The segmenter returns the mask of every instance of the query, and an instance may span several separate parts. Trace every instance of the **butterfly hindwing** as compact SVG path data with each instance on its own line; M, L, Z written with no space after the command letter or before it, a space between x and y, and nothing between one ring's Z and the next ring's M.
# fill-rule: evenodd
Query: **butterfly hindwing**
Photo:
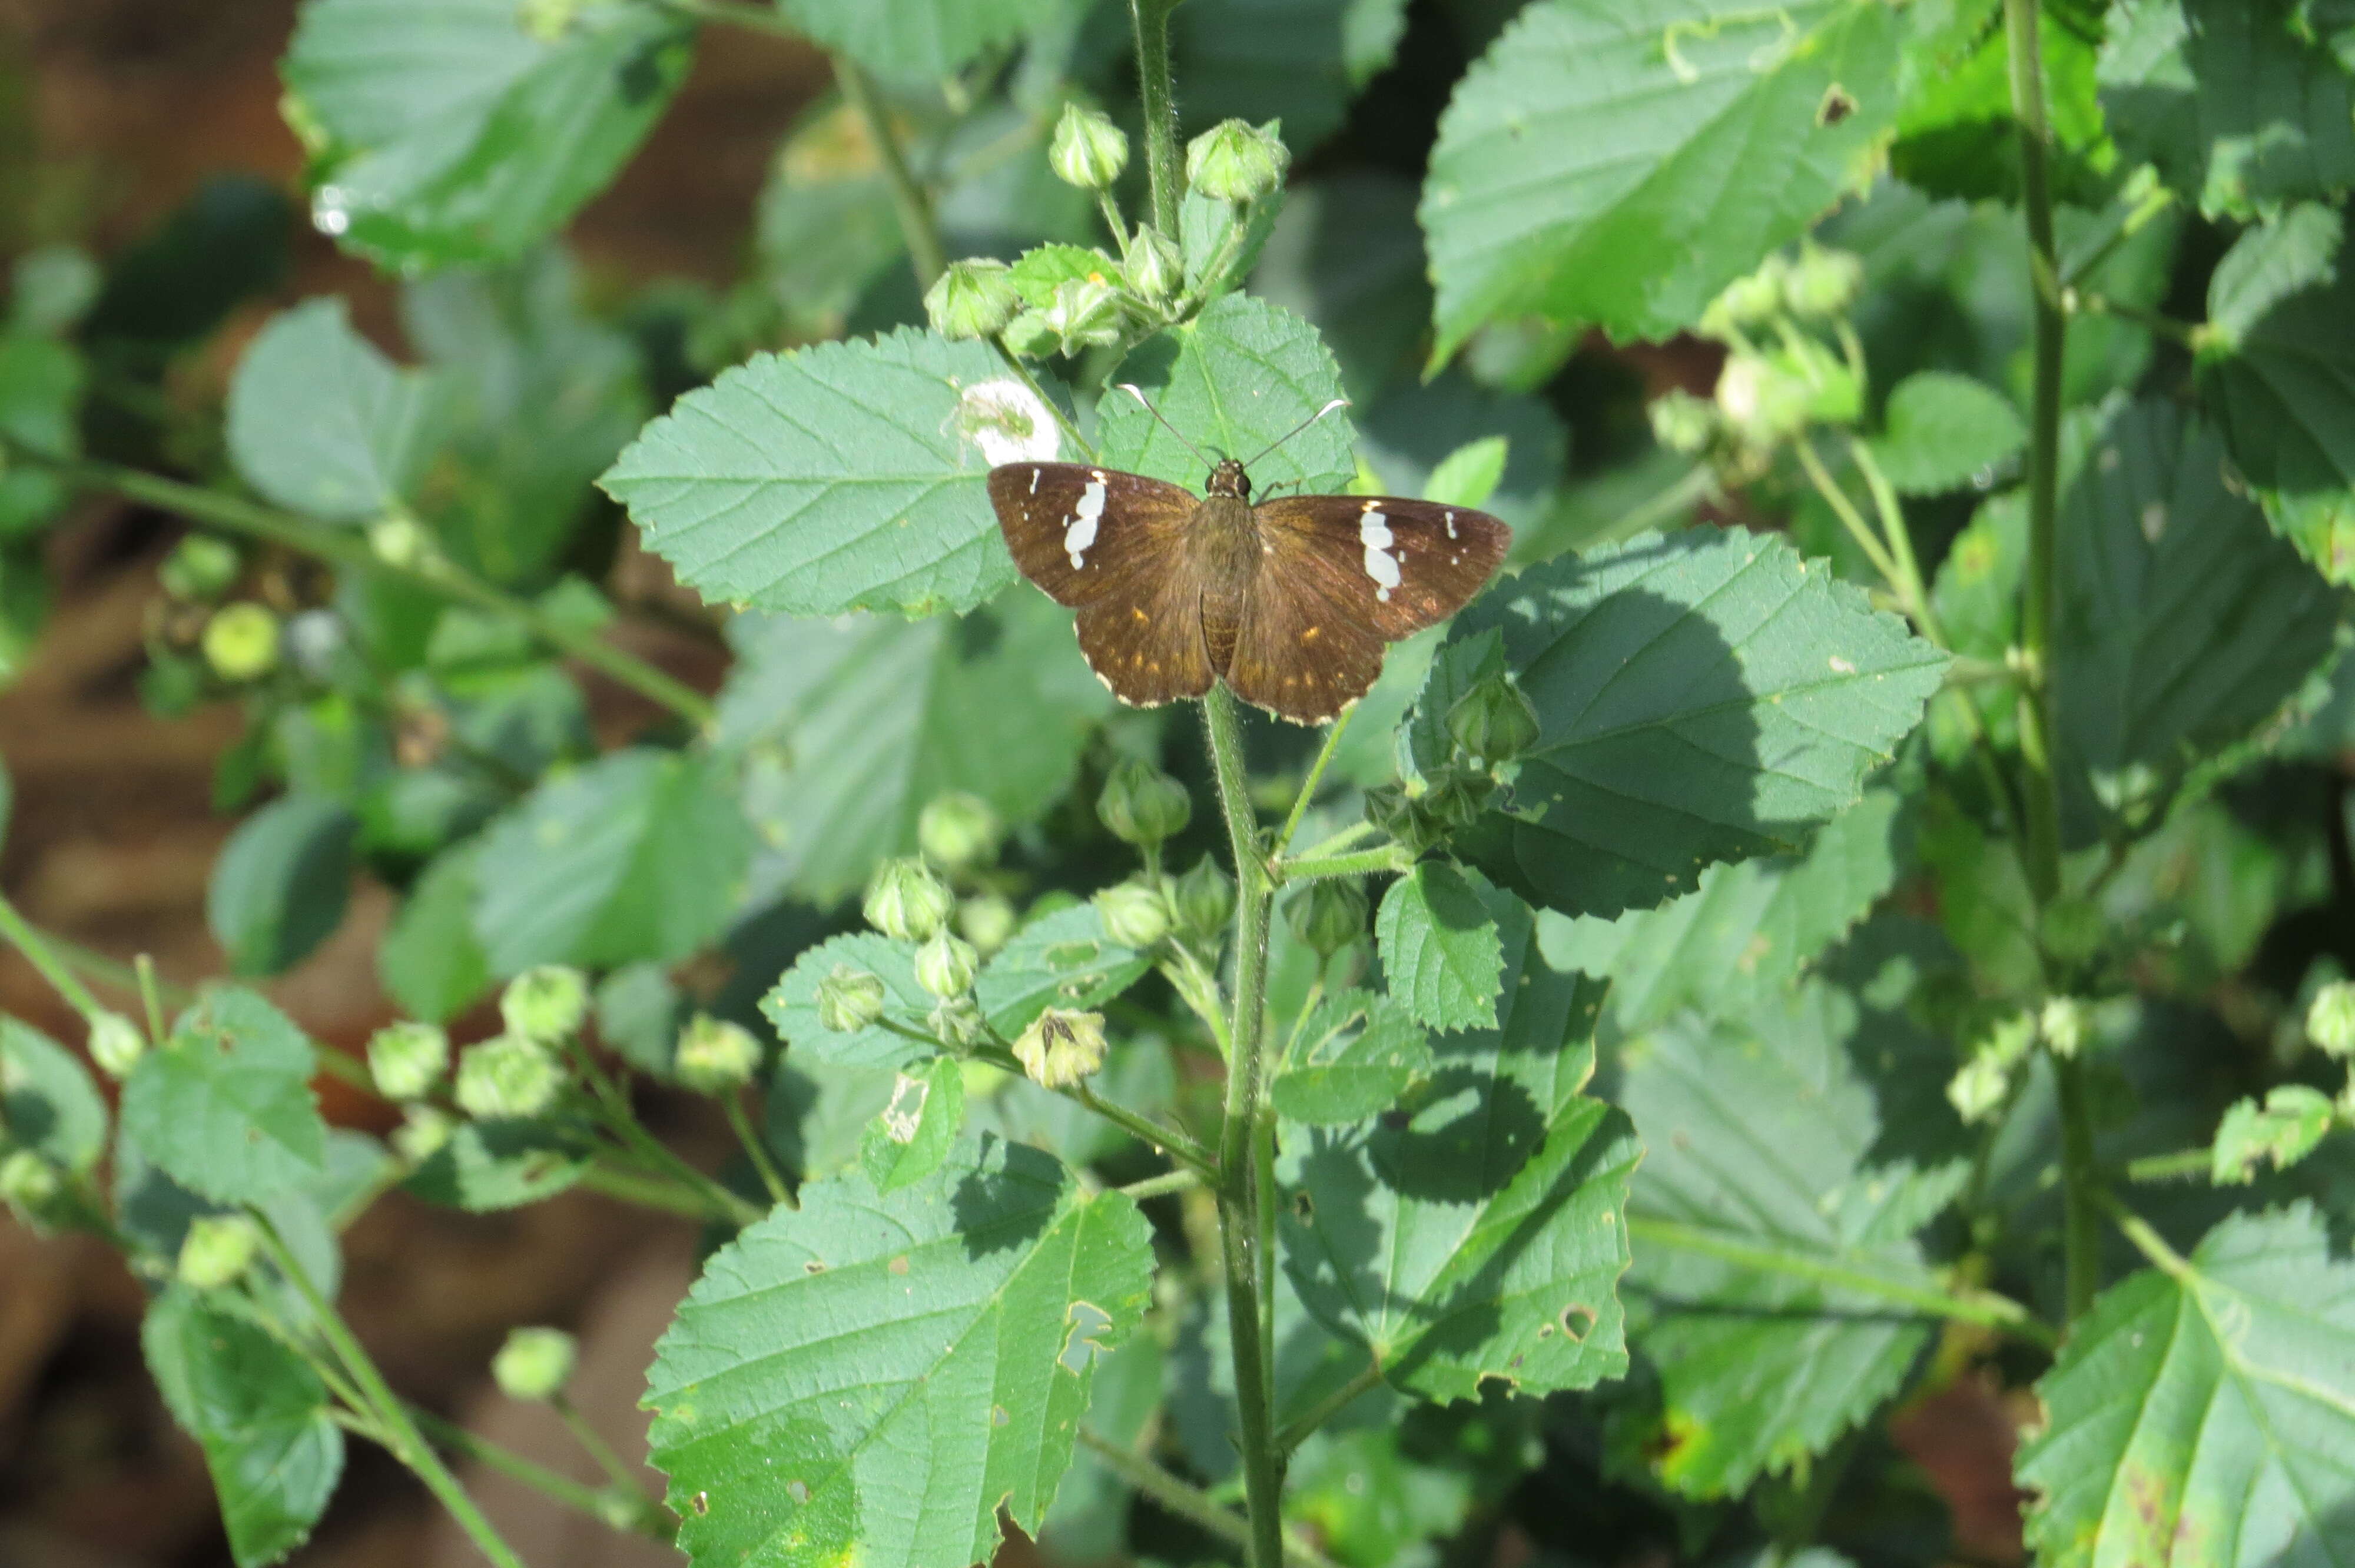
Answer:
M1188 523L1199 501L1183 488L1137 474L1079 463L1013 463L993 468L988 480L989 494L1009 551L1021 572L1059 603L1077 608L1117 593L1125 585L1167 576L1183 556Z

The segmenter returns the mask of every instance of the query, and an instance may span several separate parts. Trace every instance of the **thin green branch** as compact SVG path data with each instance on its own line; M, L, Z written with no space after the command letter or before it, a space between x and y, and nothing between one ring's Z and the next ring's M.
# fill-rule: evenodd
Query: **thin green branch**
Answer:
M2190 1179L2207 1179L2213 1169L2213 1154L2210 1149L2202 1147L2158 1155L2141 1157L2128 1161L2125 1168L2126 1179L2137 1184Z
M1806 476L1883 579L1902 593L1899 567L1850 497L1840 488L1814 449L1812 440L1803 434L1792 443L1792 449Z
M719 1096L726 1119L773 1203L791 1207L794 1202L792 1192L762 1139L751 1125L739 1092L723 1092Z
M2207 340L2203 327L2174 318L2158 311L2095 292L2072 290L2064 294L2064 305L2078 314L2110 316L2129 323L2189 348L2197 349Z
M1369 1364L1351 1379L1327 1393L1309 1408L1279 1429L1275 1440L1280 1450L1288 1455L1329 1421L1384 1381L1379 1360L1369 1360Z
M1133 1201L1140 1202L1151 1198L1197 1189L1206 1184L1203 1176L1191 1168L1181 1168L1120 1187L1117 1191Z
M2083 1064L2077 1059L2052 1056L2061 1127L2063 1210L2063 1290L2066 1319L2073 1322L2091 1308L2100 1284L2099 1211L2105 1195L2094 1150L2089 1086Z
M628 1530L661 1541L673 1540L677 1528L659 1507L634 1485L618 1484L609 1489L591 1488L411 1404L405 1406L411 1420L435 1445L526 1486L560 1504L613 1527L625 1520Z
M91 1023L106 1011L37 931L5 896L0 896L0 934L17 948L58 994Z
M1165 1125L1130 1108L1101 1098L1083 1082L1071 1086L1065 1096L1209 1181L1217 1181L1217 1157L1209 1148L1182 1131Z
M2188 1284L2197 1279L2197 1271L2193 1265L2178 1252L2146 1221L2114 1198L2105 1194L2101 1202L2126 1237L2147 1261L2179 1282Z
M946 257L932 210L930 196L911 169L876 86L861 66L843 54L830 56L835 79L846 100L862 122L879 155L920 293L928 289L946 268Z
M1404 845L1393 843L1357 853L1278 862L1274 868L1275 879L1281 885L1339 877L1405 871L1412 865L1415 857Z
M669 1178L624 1170L599 1162L584 1170L578 1183L585 1189L619 1201L687 1218L732 1223L735 1217L732 1209L714 1203L700 1188L688 1189Z
M1292 808L1273 841L1271 853L1282 857L1311 806L1319 785L1358 707L1353 702L1327 727L1324 741L1295 797Z
M1348 826L1305 850L1293 859L1293 863L1321 858L1336 853L1380 831L1371 821L1361 821Z
M625 1150L648 1166L700 1192L740 1228L765 1218L765 1212L692 1165L647 1130L638 1119L625 1090L602 1070L589 1048L576 1038L570 1053L589 1092L599 1123L620 1141Z
M1234 1545L1251 1550L1256 1547L1253 1521L1218 1504L1206 1493L1131 1449L1110 1441L1082 1425L1078 1433L1080 1442L1107 1470L1168 1512L1191 1522ZM1279 1547L1284 1559L1295 1568L1338 1568L1328 1559L1294 1533L1279 1532Z

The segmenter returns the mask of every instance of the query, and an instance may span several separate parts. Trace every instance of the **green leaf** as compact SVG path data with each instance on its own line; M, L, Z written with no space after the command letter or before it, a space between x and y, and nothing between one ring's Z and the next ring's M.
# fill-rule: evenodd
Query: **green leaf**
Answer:
M274 317L248 348L230 384L227 435L230 454L243 478L260 493L289 510L338 522L372 518L396 507L410 493L442 432L439 390L428 375L397 366L354 330L341 297L313 300Z
M348 897L357 821L340 803L314 795L291 795L267 805L242 822L220 853L207 890L207 923L228 957L232 973L253 976L280 973L303 959L340 925Z
M939 1001L915 981L912 966L915 947L875 933L863 931L838 936L805 951L761 1001L761 1010L784 1041L792 1062L814 1060L842 1068L906 1069L935 1054L936 1046L877 1024L848 1032L830 1031L820 1022L816 1001L819 988L839 966L876 976L885 984L887 1015L903 1026L927 1033L925 1022Z
M1048 1008L1097 1009L1138 981L1152 966L1151 957L1114 941L1105 930L1100 912L1092 903L1065 907L1026 924L983 968L975 980L975 996L995 1029L1008 1039L1019 1034Z
M1560 416L1540 397L1494 392L1453 368L1432 380L1392 389L1361 413L1362 451L1368 465L1392 494L1430 494L1445 462L1466 445L1499 436L1506 439L1504 460L1491 493L1480 502L1462 503L1484 507L1519 532L1540 522L1561 479L1571 441Z
M2254 1097L2244 1097L2227 1107L2213 1143L2211 1180L2218 1185L2252 1182L2261 1162L2286 1170L2308 1156L2337 1123L2337 1107L2328 1096L2305 1084L2284 1084L2270 1089L2262 1107Z
M1001 1509L1018 1528L1036 1531L1071 1456L1098 1359L1134 1331L1151 1298L1150 1229L1133 1203L1114 1192L1090 1195L1054 1157L1022 1145L964 1140L930 1180L885 1196L854 1175L805 1187L800 1210L779 1209L715 1255L659 1345L644 1404L657 1413L649 1436L654 1464L669 1478L668 1501L682 1520L678 1546L697 1561L808 1564L857 1556L871 1568L964 1568L989 1558L998 1543Z
M1230 294L1212 302L1195 321L1162 333L1131 351L1111 381L1139 386L1163 417L1198 448L1251 459L1343 395L1335 362L1313 326L1283 310L1246 295ZM1102 463L1199 489L1205 478L1202 461L1132 397L1113 392L1099 403L1096 444ZM1347 412L1336 409L1252 464L1255 488L1296 482L1311 493L1338 491L1354 472L1353 433Z
M1445 862L1425 861L1394 882L1384 895L1376 921L1377 938L1389 991L1416 1021L1441 1030L1496 1027L1497 990L1504 964L1497 925L1483 900L1460 871Z
M437 856L418 877L378 947L378 976L405 1013L426 1022L444 1022L466 1010L489 990L492 978L489 961L474 934L473 912L476 899L474 872L479 846L471 841Z
M1740 0L1677 0L1640 6L1615 0L1544 0L1525 9L1459 83L1441 124L1421 210L1437 289L1435 361L1447 357L1482 323L1528 315L1599 325L1618 339L1663 337L1695 322L1710 299L1769 251L1795 238L1868 175L1872 150L1900 108L1896 74L1902 18L1878 0L1811 0L1764 9Z
M780 0L780 7L794 26L828 48L841 51L880 76L907 85L929 85L952 75L991 46L1014 39L1054 11L1060 0Z
M799 120L777 154L758 208L756 240L765 279L790 323L816 339L841 335L846 320L863 297L905 254L890 189L874 146L854 110L838 100L826 102Z
M1348 990L1327 999L1304 1023L1271 1087L1271 1100L1281 1116L1303 1125L1334 1126L1359 1122L1392 1107L1411 1087L1429 1078L1436 1065L1425 1033L1396 1000L1362 990Z
M446 0L423 13L407 0L312 0L304 8L282 70L290 92L289 113L315 148L310 164L314 225L351 249L389 264L421 270L453 261L511 259L561 226L611 179L661 115L687 72L692 28L663 5L596 5L579 7L551 38L534 37L514 0Z
M1906 50L1910 82L1891 152L1891 170L1908 184L1935 196L2019 203L2020 180L2010 87L2009 36L2000 16L2000 0L1973 0L1951 7L1942 25L1925 29ZM2102 40L2100 4L2079 6L2074 17L2059 7L2041 8L2039 57L2043 77L2051 178L2063 198L2098 206L2107 196L2103 178L2116 157L2107 140L2097 85L2098 49Z
M2245 219L2290 201L2335 196L2355 185L2355 87L2328 51L2299 35L2280 0L2121 0L2112 17L2099 69L2102 95L2115 138L2129 164L2152 161L2170 185L2194 199L2207 217Z
M973 609L1017 577L986 494L986 472L996 462L1057 458L1063 440L1050 412L979 342L954 343L906 327L874 341L825 344L783 355L762 355L688 396L647 428L600 482L641 526L647 545L707 599L810 617L882 609L917 616Z
M1051 1562L1072 1563L1101 1562L1119 1556L1126 1549L1132 1492L1127 1483L1108 1470L1091 1450L1078 1449L1049 1510L1039 1542ZM1149 1334L1135 1334L1097 1360L1092 1393L1082 1423L1085 1430L1119 1447L1138 1450L1148 1441L1153 1423L1161 1407L1168 1356L1159 1340Z
M1497 1028L1437 1036L1430 1084L1405 1124L1298 1129L1283 1139L1284 1261L1305 1305L1328 1329L1371 1350L1392 1386L1438 1402L1475 1398L1487 1378L1529 1393L1588 1387L1626 1367L1616 1283L1629 1258L1621 1210L1639 1150L1622 1114L1581 1093L1594 1066L1591 1033L1604 988L1547 963L1537 948L1532 913L1508 894L1477 884L1474 891L1503 937L1503 1001Z
M2132 816L2187 767L2243 736L2278 708L2329 652L2338 598L2290 546L2271 535L2256 505L2226 487L2222 443L2212 428L2163 402L2121 408L2103 430L2091 461L2063 500L2056 680L2062 746L2093 772L2093 789L2106 808Z
M1994 389L1972 378L1946 373L1923 372L1908 377L1892 390L1884 417L1884 431L1870 447L1886 477L1902 494L1931 495L1965 488L2019 451L2026 440L2026 428L2011 404Z
M593 1160L594 1143L574 1128L550 1122L509 1120L468 1121L453 1129L449 1139L420 1164L402 1185L423 1201L472 1213L497 1212L538 1202L576 1184Z
M2283 1211L2230 1216L2210 1232L2189 1259L2139 1272L2103 1294L2073 1329L2053 1368L2037 1385L2048 1417L2044 1429L2019 1450L2018 1481L2043 1494L2026 1521L2039 1560L2055 1568L2131 1563L2330 1563L2342 1560L2355 1479L2344 1459L2355 1440L2355 1266L2333 1258L2322 1217L2303 1202Z
M1253 292L1316 325L1334 355L1348 393L1363 406L1391 383L1411 375L1432 306L1421 235L1415 222L1416 188L1398 175L1359 171L1296 183L1288 190L1251 279Z
M0 332L0 435L33 450L66 459L80 453L79 416L88 374L82 357L71 345L29 331ZM0 465L0 539L28 533L48 522L63 507L69 493L61 476L35 463L14 461Z
M1541 717L1540 740L1519 762L1513 815L1492 811L1455 841L1455 851L1500 883L1565 914L1610 916L1689 890L1710 862L1802 851L1813 828L1859 800L1865 773L1890 756L1941 680L1947 658L1868 603L1862 592L1775 540L1731 528L1651 538L1537 566L1457 616L1442 660L1491 635ZM1437 725L1445 706L1427 694L1414 724Z
M30 1150L53 1165L73 1175L90 1171L105 1150L108 1119L106 1103L80 1057L18 1019L0 1015L0 1150Z
M316 1064L312 1044L293 1022L250 990L224 989L210 993L181 1015L165 1043L142 1056L124 1089L121 1109L123 1134L176 1181L205 1197L227 1203L257 1202L317 1180L325 1168L326 1130L308 1086Z
M744 808L770 846L759 874L762 885L781 884L811 902L828 906L861 887L880 860L916 850L916 820L926 802L958 790L980 796L1010 825L1037 821L1068 790L1088 741L1114 704L1078 655L1068 614L1026 586L963 621L861 618L824 622L742 616L729 631L740 657L719 698L719 741L749 759Z
M751 832L729 789L724 764L710 758L637 747L613 753L573 772L553 776L483 834L475 869L474 927L496 975L509 976L542 962L606 967L642 959L684 959L716 937L737 907L751 845Z
M1403 25L1403 0L1195 0L1171 16L1171 47L1177 77L1188 86L1179 103L1189 131L1203 130L1226 118L1240 118L1254 123L1276 119L1295 158L1305 155L1341 126L1351 100L1390 60Z
M892 1193L932 1175L946 1158L964 1124L963 1064L954 1057L940 1056L914 1075L896 1075L891 1100L868 1127L862 1141L860 1157L863 1172L879 1193Z
M1504 437L1491 435L1455 448L1433 468L1424 483L1423 498L1445 505L1476 508L1486 503L1504 476L1509 444Z
M2302 203L2243 232L2211 275L2208 296L2211 345L2239 352L2275 308L2309 288L2327 286L2336 280L2344 235L2344 219L2335 209L2314 203Z
M345 1462L344 1434L331 1418L326 1387L299 1356L252 1322L208 1306L185 1288L172 1287L148 1308L140 1334L146 1364L176 1423L199 1444L215 1487L233 1557L240 1568L259 1568L277 1562L305 1542L334 1493Z
M1713 1017L1739 1016L1789 984L1814 958L1846 935L1896 880L1894 831L1901 800L1892 791L1878 789L1826 825L1804 854L1715 866L1703 874L1698 889L1655 910L1628 911L1614 920L1542 916L1540 937L1550 962L1612 981L1612 1006L1619 1026L1631 1032L1650 1027L1689 1007Z
M1847 1055L1859 1012L1845 994L1814 984L1719 1025L1689 1021L1645 1036L1626 1048L1623 1098L1648 1150L1628 1203L1636 1261L1625 1286L1631 1342L1658 1369L1660 1405L1636 1436L1663 1484L1692 1497L1736 1495L1763 1473L1787 1471L1826 1447L1893 1392L1932 1335L1932 1324L1872 1292L1723 1257L1715 1245L1790 1254L1804 1266L1845 1268L1927 1292L1937 1287L1910 1235L1953 1193L1959 1166L1925 1177L1907 1168L1866 1165L1881 1129L1871 1094Z

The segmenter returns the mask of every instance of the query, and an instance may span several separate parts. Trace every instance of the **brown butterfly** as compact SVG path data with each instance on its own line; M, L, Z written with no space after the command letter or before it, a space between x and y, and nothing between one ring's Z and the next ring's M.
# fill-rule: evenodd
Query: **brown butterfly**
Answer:
M1252 503L1246 463L1229 458L1211 465L1203 497L1147 476L1086 464L1018 462L993 468L987 486L1004 535L1018 568L1058 603L1077 609L1077 640L1091 668L1123 703L1144 707L1201 695L1220 679L1241 699L1300 724L1326 723L1369 689L1380 672L1385 644L1439 622L1467 602L1501 563L1511 539L1507 524L1481 511L1391 496L1298 495Z

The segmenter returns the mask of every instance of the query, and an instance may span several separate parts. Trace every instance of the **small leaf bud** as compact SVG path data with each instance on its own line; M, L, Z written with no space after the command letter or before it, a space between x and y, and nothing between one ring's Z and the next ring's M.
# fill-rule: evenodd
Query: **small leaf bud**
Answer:
M1248 202L1265 196L1282 183L1290 157L1276 132L1276 122L1256 128L1239 119L1230 119L1190 140L1187 154L1187 176L1189 185L1209 198L1232 202Z
M984 893L966 899L958 906L957 925L961 932L985 958L1002 948L1014 932L1018 918L1013 905L1002 895Z
M1810 241L1804 244L1797 260L1782 269L1781 288L1784 301L1795 315L1820 319L1843 315L1859 295L1865 277L1861 259L1847 251L1822 248Z
M1727 358L1715 389L1715 402L1726 420L1743 440L1754 446L1771 446L1802 429L1806 424L1814 395L1806 382L1773 358L1737 352Z
M1717 439L1721 427L1719 408L1711 402L1679 388L1673 388L1649 403L1646 411L1655 440L1664 448L1689 456L1707 450Z
M242 601L223 607L209 619L202 634L201 648L208 663L221 679L232 682L250 681L268 673L277 663L280 625L277 615L262 604Z
M527 1118L543 1113L553 1104L565 1077L559 1062L540 1043L515 1034L503 1034L472 1047L463 1054L455 1079L454 1098L469 1116L482 1119Z
M1176 243L1150 225L1142 225L1133 238L1123 271L1132 291L1146 301L1163 302L1172 298L1183 285L1183 259Z
M1049 161L1057 175L1070 185L1091 190L1105 190L1118 179L1128 160L1128 140L1123 132L1104 114L1073 102L1066 103L1050 145Z
M1095 1073L1103 1064L1107 1045L1101 1013L1049 1008L1017 1040L1012 1050L1028 1077L1046 1088L1060 1088L1074 1085Z
M1458 746L1485 763L1493 764L1521 756L1540 736L1540 721L1533 705L1508 674L1495 673L1482 678L1450 707L1445 716L1446 726Z
M165 592L175 598L193 601L210 600L226 592L236 582L241 568L240 556L233 544L208 535L190 534L180 540L158 569L159 580Z
M1369 910L1368 895L1356 878L1330 878L1314 882L1286 903L1285 915L1294 936L1325 959L1364 935Z
M2307 1009L2305 1026L2307 1034L2318 1048L2331 1056L2345 1057L2355 1054L2355 981L2335 980L2319 987Z
M674 1054L673 1071L679 1082L692 1091L717 1096L749 1084L761 1065L763 1053L760 1041L751 1032L735 1023L698 1012L679 1034Z
M840 963L820 983L816 995L816 1009L822 1028L834 1033L853 1033L870 1026L883 1016L887 991L880 978Z
M579 970L561 965L542 965L525 971L508 982L500 998L501 1017L508 1033L533 1041L549 1044L568 1038L581 1028L588 1014L591 992L585 978Z
M64 1182L59 1171L34 1150L19 1149L0 1159L0 1200L30 1220L41 1219L63 1192Z
M955 905L953 894L920 858L888 859L879 866L867 890L863 905L863 916L871 926L895 939L921 943L943 927Z
M2078 1054L2088 1038L2092 1022L2089 1006L2080 999L2057 995L2046 1001L2038 1015L2038 1032L2053 1054L2063 1059L2071 1059Z
M372 1079L378 1092L390 1101L418 1100L429 1093L449 1066L450 1048L446 1033L438 1025L419 1022L400 1022L378 1030L369 1042L368 1055Z
M1085 348L1110 344L1119 340L1124 325L1124 307L1119 292L1108 281L1092 277L1066 280L1057 284L1045 319L1057 334L1062 352L1069 355Z
M954 1051L968 1051L986 1034L986 1019L973 998L968 995L946 999L929 1014L929 1025L935 1037Z
M2012 1067L1984 1050L1975 1053L1951 1078L1946 1089L1946 1096L1964 1123L1977 1123L1993 1116L2002 1106L2009 1091Z
M433 1106L419 1104L407 1107L403 1123L392 1132L389 1139L396 1154L411 1165L422 1164L443 1148L457 1130L458 1121L445 1111Z
M918 821L918 841L922 853L930 860L954 872L995 860L1003 838L1003 824L988 802L975 795L954 791L933 799L923 808Z
M179 1281L198 1291L223 1288L241 1277L251 1266L260 1250L261 1237L258 1225L244 1213L197 1214L190 1223L176 1257L176 1273Z
M148 1044L139 1027L128 1018L117 1012L102 1011L91 1017L87 1046L93 1063L108 1076L119 1081L127 1080Z
M1025 310L1004 329L1004 341L1010 352L1026 358L1042 358L1058 352L1061 344L1060 336L1046 312L1036 310Z
M572 1335L553 1328L527 1327L514 1329L493 1359L492 1375L501 1391L512 1398L532 1402L547 1401L561 1393L572 1375L577 1360L577 1344Z
M1129 880L1106 888L1094 895L1093 902L1111 939L1129 948L1142 950L1155 948L1168 935L1172 922L1170 906L1159 889L1141 880Z
M1733 329L1762 324L1772 320L1783 305L1785 261L1779 255L1768 257L1757 270L1729 284L1706 309L1698 328L1703 335L1721 339L1731 335Z
M1098 799L1098 814L1106 828L1124 842L1142 847L1155 846L1184 830L1191 817L1191 797L1183 784L1146 761L1125 758L1114 767Z
M919 948L913 961L914 975L920 986L932 996L944 1000L961 996L970 990L978 969L979 956L974 945L943 927Z
M1176 923L1183 934L1197 940L1217 937L1232 916L1235 899L1235 885L1212 857L1205 854L1192 869L1176 879L1172 900Z
M952 341L991 337L1003 331L1022 309L1022 300L1006 263L984 257L952 261L925 293L923 303L933 329Z
M438 554L432 536L415 519L397 514L378 520L370 524L367 533L370 548L378 559L396 568L421 569L434 562Z

